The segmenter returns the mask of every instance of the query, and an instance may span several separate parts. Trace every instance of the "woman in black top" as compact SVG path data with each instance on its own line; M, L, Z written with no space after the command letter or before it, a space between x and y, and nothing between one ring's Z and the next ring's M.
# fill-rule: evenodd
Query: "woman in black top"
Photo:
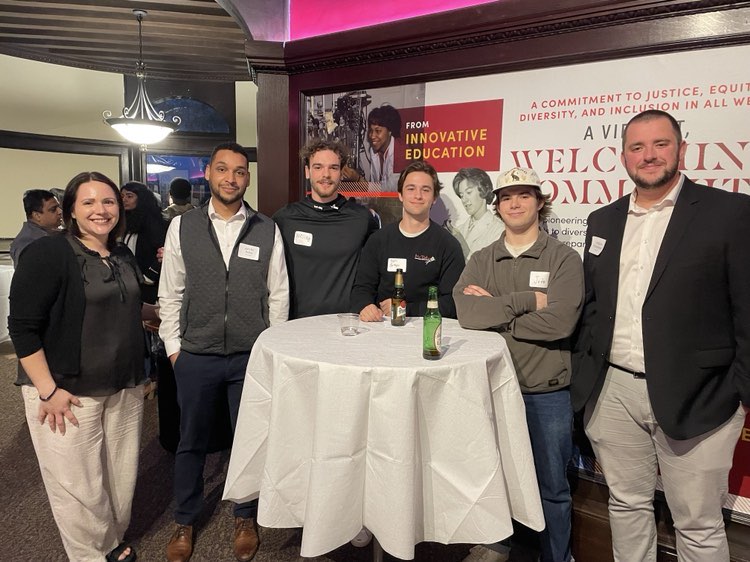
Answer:
M121 190L126 220L125 234L123 240L135 256L139 267L143 275L141 290L143 303L156 304L158 288L161 264L157 257L157 251L164 246L167 225L163 218L161 209L154 195L145 184L138 182L128 182L122 186Z
M9 329L20 364L17 382L22 388L28 424L50 503L69 560L134 561L136 553L121 541L129 523L137 470L143 409L144 343L140 318L141 305L138 270L130 250L116 242L124 227L123 204L115 184L101 173L87 172L75 176L66 188L62 205L66 235L40 239L25 249L11 283Z

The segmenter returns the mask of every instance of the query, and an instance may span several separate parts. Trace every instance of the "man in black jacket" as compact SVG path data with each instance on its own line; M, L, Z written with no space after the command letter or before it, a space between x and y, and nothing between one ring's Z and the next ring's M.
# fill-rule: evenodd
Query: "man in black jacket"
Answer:
M305 174L312 192L300 201L291 203L277 212L273 217L283 237L291 290L289 319L349 311L350 297L361 249L372 232L378 228L375 218L367 209L339 193L342 171L348 157L344 146L335 141L317 140L307 145L300 152L305 164Z
M686 149L677 121L667 113L650 109L632 118L625 129L621 159L636 188L632 194L596 211L589 216L584 261L586 296L574 365L571 394L575 410L585 409L585 428L610 489L609 511L615 561L656 561L656 531L653 513L653 499L658 470L675 525L677 551L681 560L730 560L721 509L727 493L727 480L734 450L750 400L750 234L750 197L695 184L677 171Z

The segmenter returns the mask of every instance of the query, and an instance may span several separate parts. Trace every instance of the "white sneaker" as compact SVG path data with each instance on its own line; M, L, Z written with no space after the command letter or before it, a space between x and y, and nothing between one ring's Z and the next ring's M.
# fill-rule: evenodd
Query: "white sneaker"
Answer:
M371 541L373 536L371 532L366 528L363 527L361 530L350 542L354 547L361 548L366 547Z
M477 545L470 550L470 554L464 558L462 562L507 562L509 559L509 554L510 550L500 552L490 549L483 545Z

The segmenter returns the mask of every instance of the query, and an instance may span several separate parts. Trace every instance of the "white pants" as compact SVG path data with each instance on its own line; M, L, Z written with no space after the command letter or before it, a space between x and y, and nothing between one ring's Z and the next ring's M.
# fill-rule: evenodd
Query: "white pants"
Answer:
M52 511L68 558L73 562L102 562L107 554L120 544L129 525L137 472L143 410L143 386L125 389L111 396L97 397L78 396L83 407L71 406L79 424L78 429L66 420L66 433L52 432L47 424L41 425L38 419L39 402L37 390L32 386L23 386L22 390L28 425Z
M741 406L729 420L714 430L688 440L675 440L666 436L654 418L645 381L610 366L607 372L603 389L596 402L587 404L584 421L586 431L609 487L609 514L615 560L619 562L655 562L657 548L653 504L658 472L660 472L665 495L674 521L678 558L679 562L729 562L729 552L721 509L728 492L728 474L731 468L734 450L744 424L745 414Z

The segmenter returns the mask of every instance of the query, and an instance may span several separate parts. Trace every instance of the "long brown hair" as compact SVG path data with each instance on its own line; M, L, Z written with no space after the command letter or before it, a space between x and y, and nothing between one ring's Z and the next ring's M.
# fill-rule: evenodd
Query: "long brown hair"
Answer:
M73 209L76 201L78 189L82 184L94 181L102 183L110 186L118 203L119 211L118 221L114 228L109 232L107 240L107 247L111 250L115 245L118 239L124 235L125 229L125 212L121 195L116 184L102 173L93 171L91 172L82 172L73 177L67 185L64 192L62 204L63 221L65 229L77 237L81 237L81 232L76 221L72 216Z

